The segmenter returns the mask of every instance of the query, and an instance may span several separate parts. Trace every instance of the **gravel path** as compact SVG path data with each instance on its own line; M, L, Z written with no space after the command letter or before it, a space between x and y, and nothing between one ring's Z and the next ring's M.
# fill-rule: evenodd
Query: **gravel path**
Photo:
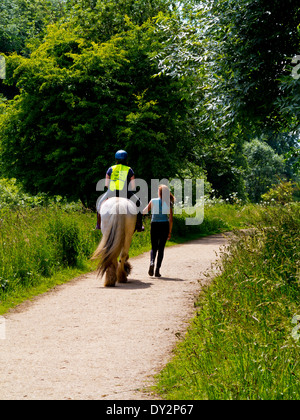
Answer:
M128 400L153 399L152 395L145 390L153 381L153 377L170 359L179 335L185 331L194 311L194 300L201 287L199 281L207 281L206 273L216 259L220 248L225 242L223 235L215 235L177 246L166 248L160 279L148 276L149 252L131 260L133 268L129 283L118 285L114 288L104 288L102 280L92 273L58 287L22 305L5 315L6 339L0 339L0 400L9 399L44 399L48 400L83 399Z

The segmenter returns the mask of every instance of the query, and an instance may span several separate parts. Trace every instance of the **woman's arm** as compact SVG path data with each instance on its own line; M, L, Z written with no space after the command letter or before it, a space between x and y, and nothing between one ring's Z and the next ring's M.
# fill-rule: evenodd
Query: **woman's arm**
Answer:
M143 215L144 215L148 214L151 209L152 203L152 199L144 209L143 211Z

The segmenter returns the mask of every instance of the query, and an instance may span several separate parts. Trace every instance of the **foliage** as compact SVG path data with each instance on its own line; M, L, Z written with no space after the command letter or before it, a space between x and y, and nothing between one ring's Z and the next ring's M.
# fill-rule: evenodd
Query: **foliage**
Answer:
M134 26L141 26L149 20L161 13L169 15L169 0L104 0L68 0L67 5L68 12L66 16L71 16L72 25L75 27L79 36L92 41L100 43L109 41L114 35L123 33L128 30L126 15Z
M31 196L25 193L22 188L18 183L16 179L12 178L13 179L6 179L2 178L0 181L0 209L6 208L10 208L18 206L20 207L25 206L33 206L41 204L47 200L46 196L42 194L38 194L37 196Z
M224 199L234 192L238 194L239 198L245 201L246 199L246 194L244 177L246 166L246 160L243 154L242 139L237 132L227 136L223 136L220 134L217 141L214 137L210 138L211 141L197 148L196 158L205 162L205 169L207 173L207 178L215 190L217 195L224 198Z
M298 52L299 42L297 27L300 21L300 6L292 0L287 0L283 11L281 0L275 0L271 2L267 0L241 0L237 2L232 0L213 0L203 15L203 22L205 22L205 35L211 39L208 45L209 52L213 53L212 70L216 76L216 85L214 89L219 89L224 96L223 100L230 104L232 116L238 116L249 125L255 124L256 131L258 123L263 126L277 127L281 124L280 113L277 108L277 102L283 95L279 77L291 76L289 66L291 58Z
M296 130L299 128L299 124L300 96L300 84L299 80L300 76L299 72L300 64L300 55L295 55L295 53L291 59L290 67L289 65L287 68L291 74L283 75L280 78L280 85L283 93L277 100L277 104L282 114L287 122L287 126L291 131L291 129ZM298 48L297 52L299 53L300 39L298 43ZM300 24L297 29L300 36Z
M299 177L300 171L300 148L296 147L291 147L288 153L286 153L285 157L288 162L292 165L293 171L297 178L298 175Z
M5 179L1 179L0 182L0 199L1 207L8 205L10 206L19 204L21 198L19 194L20 190L16 184L16 180L14 179L9 180Z
M271 203L285 205L283 204L291 203L293 200L293 196L296 189L299 189L299 187L297 188L297 184L290 181L281 181L280 183L272 188L260 197L265 201Z
M169 177L174 176L185 158L186 150L190 150L192 138L187 132L188 116L188 102L180 97L184 83L170 80L166 77L154 79L155 63L150 61L147 53L160 45L159 37L155 33L155 27L150 20L139 28L127 18L127 31L103 43L96 43L78 37L73 28L66 25L49 27L46 39L27 59L14 54L8 58L9 81L16 84L22 93L7 108L1 123L3 153L2 158L4 173L21 180L27 190L34 195L39 191L78 199L90 206L95 202L95 186L98 180L104 177L107 169L113 163L116 149L125 148L128 152L137 177L145 179Z
M8 53L15 52L28 54L30 50L27 45L28 41L34 41L34 39L41 39L45 28L49 23L53 23L64 15L65 2L61 0L2 0L0 7L0 53Z
M213 284L203 292L198 304L197 315L191 325L188 334L176 350L174 358L160 374L157 390L164 399L173 399L260 400L299 400L299 342L292 333L294 316L299 314L299 268L300 252L298 239L300 224L299 206L292 205L283 207L264 208L260 214L261 221L253 231L238 235L230 241L229 248L224 251L222 259L222 275L213 280Z
M265 0L215 0L208 2L191 1L178 3L167 0L111 0L49 1L5 0L2 6L4 21L10 13L21 44L3 50L15 53L6 56L8 77L1 89L8 98L15 96L13 101L0 100L1 158L1 176L18 179L30 194L57 194L81 201L92 208L96 200L95 185L114 161L116 148L127 148L136 177L145 179L181 177L191 165L204 175L219 197L225 197L234 192L245 201L247 190L244 180L247 167L243 144L256 136L267 138L267 142L280 155L286 154L291 146L298 151L296 88L298 81L292 77L291 59L299 45L297 30L299 7L289 0L283 12L279 0L270 3ZM288 177L293 178L297 163L294 157L289 160ZM6 25L2 35L12 40L11 27ZM255 192L248 195L257 200Z
M73 211L70 213L61 211L60 207L45 208L41 207L36 207L19 210L5 209L1 211L0 254L1 263L0 272L0 285L5 295L19 290L37 286L50 276L60 271L65 267L82 266L87 256L91 254L97 243L98 238L89 226L91 219L85 214Z
M23 188L17 180L13 178L11 179L0 178L0 210L10 210L19 208L19 209L31 207L32 208L39 206L45 206L49 207L54 206L70 210L79 211L82 209L82 205L78 202L69 202L64 198L60 196L49 196L43 193L39 193L34 196L32 196L26 193Z
M49 24L56 22L64 16L66 11L64 0L2 0L0 6L0 55L16 52L23 55L28 56L33 48L40 43L43 38L46 26ZM11 99L20 92L13 86L7 86L0 79L0 92L7 98Z
M299 109L297 91L299 80L292 77L293 71L290 60L299 50L299 39L297 28L300 21L300 8L294 1L289 0L283 11L281 2L277 0L271 3L265 0L214 0L209 2L196 1L181 1L179 9L172 17L159 22L161 29L167 34L164 49L157 54L160 67L160 74L168 74L175 78L187 77L194 80L194 88L191 94L195 97L194 110L203 133L198 132L199 144L205 155L203 160L211 182L222 196L223 188L229 185L231 192L238 191L241 197L244 195L243 176L244 166L241 151L244 142L255 137L268 137L268 142L280 156L287 153L287 146L298 148L299 131L297 129ZM224 161L215 153L210 153L210 151L223 150ZM226 160L232 164L221 170ZM289 176L294 177L293 169L291 165ZM225 189L223 196L229 195ZM233 173L229 174L231 166ZM220 179L219 172L223 175Z
M268 191L268 190L273 184L278 183L278 177L282 176L284 172L284 163L283 158L276 154L273 149L264 142L254 138L254 140L244 145L244 152L248 162L248 169L245 180L248 194L251 201L258 202L263 194Z
M220 127L224 124L228 127L238 120L252 132L259 129L264 130L266 126L277 127L282 123L277 105L278 101L284 96L280 78L291 77L290 60L298 52L299 38L297 30L300 20L300 10L298 4L291 0L286 1L284 11L281 1L255 0L214 0L207 2L194 0L180 2L179 20L163 23L165 29L170 35L166 43L164 52L160 54L161 62L161 71L177 76L204 73L206 82L203 86L206 91L207 110L214 111L216 124Z

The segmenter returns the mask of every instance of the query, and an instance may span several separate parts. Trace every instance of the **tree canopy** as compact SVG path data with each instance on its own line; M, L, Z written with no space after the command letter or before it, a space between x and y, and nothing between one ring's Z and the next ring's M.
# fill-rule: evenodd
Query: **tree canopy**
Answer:
M49 24L57 21L65 15L65 4L64 0L2 0L0 6L0 47L1 53L15 52L28 54L30 50L27 44L29 40L42 40L45 27Z
M129 162L137 176L146 180L188 176L205 176L219 195L225 197L234 191L243 198L259 199L259 195L252 194L245 180L252 162L244 146L258 136L280 156L291 154L282 172L288 177L296 176L294 171L299 142L299 79L294 76L292 58L298 54L300 42L297 27L300 22L299 8L295 1L287 0L283 9L280 0L218 0L173 2L168 0L50 0L46 1L4 0L1 5L0 26L0 53L6 56L7 76L1 91L10 100L0 99L1 160L0 171L4 177L16 178L31 193L43 192L62 195L74 199L79 198L90 207L95 199L97 181L105 176L106 169L114 162L115 151L120 148L128 150Z
M114 164L114 154L118 148L126 148L138 177L148 180L158 177L175 176L190 147L191 140L187 134L188 106L181 93L185 83L172 80L168 77L156 78L151 77L157 72L156 64L149 58L149 52L158 47L160 42L150 19L139 27L126 17L127 31L113 36L106 42L97 42L79 36L68 24L50 26L43 42L28 58L13 54L8 60L8 69L11 73L10 83L15 83L21 93L2 120L2 167L5 173L22 181L27 189L33 193L40 191L59 194L74 198L79 197L89 206L97 181L105 176L107 165Z

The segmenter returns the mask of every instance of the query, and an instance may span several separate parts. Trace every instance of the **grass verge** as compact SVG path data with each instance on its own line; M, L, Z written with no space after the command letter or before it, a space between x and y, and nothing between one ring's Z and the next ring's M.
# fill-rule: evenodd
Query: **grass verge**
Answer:
M173 359L159 375L156 390L164 399L187 400L207 399L226 400L248 399L253 400L296 400L300 398L300 375L299 356L300 344L297 320L300 315L299 298L300 274L300 251L299 247L300 205L291 205L265 209L260 214L260 222L256 222L255 232L237 235L231 242L221 261L222 275L215 279L210 287L204 290L199 299L196 317L192 322L186 338L178 346Z

